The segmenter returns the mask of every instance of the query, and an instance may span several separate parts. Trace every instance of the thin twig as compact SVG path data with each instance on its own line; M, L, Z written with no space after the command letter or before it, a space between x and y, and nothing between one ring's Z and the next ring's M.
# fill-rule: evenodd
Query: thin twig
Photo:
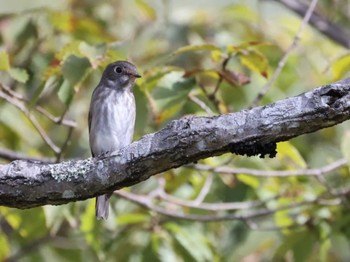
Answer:
M39 157L30 156L20 153L10 150L6 149L0 148L0 158L2 158L10 161L17 160L18 160L39 161L45 163L54 163L55 161L53 158Z
M277 177L300 176L319 176L330 172L347 165L347 161L343 158L336 161L328 165L319 168L307 169L289 170L279 171L261 170L246 168L236 168L225 166L216 167L212 167L207 165L199 164L195 164L187 165L186 167L198 169L199 170L210 171L223 174L245 174L253 176L264 177Z
M216 86L213 92L210 96L215 97L216 94L219 89L221 84L223 80L223 78L221 74L219 74L219 78L217 82ZM225 71L226 69L226 67L228 63L231 58L231 54L229 54L228 57L223 60L222 67L222 71Z
M38 105L37 105L33 108L35 109L40 113L47 117L50 120L56 124L61 124L70 127L76 127L76 125L77 125L75 121L63 118L64 114L61 116L56 117L54 116L42 107ZM26 103L27 103L31 102L26 98L20 94L14 91L10 88L0 83L0 89L1 89L10 96L19 100Z
M25 114L37 131L44 141L52 150L55 154L59 154L60 149L49 137L39 123L34 115L32 115L30 111L26 108L23 102L16 100L10 96L0 90L0 97L4 99L9 103L13 105L19 109L24 114Z
M203 210L212 211L221 211L249 209L255 207L261 206L265 204L267 202L271 200L276 199L276 197L271 198L263 201L259 200L253 201L231 202L227 203L207 203L203 202L199 204L194 201L191 201L178 198L168 194L164 192L163 192L158 196L163 200L165 200L174 204L186 207L189 207Z
M209 173L200 192L197 197L194 201L195 206L196 205L200 205L202 203L209 192L212 185L213 179L213 173Z
M56 156L56 163L60 162L62 159L62 155L64 151L67 146L72 135L74 129L73 127L69 127L67 136L63 144L60 149L60 151Z
M319 0L312 0L312 1L301 23L297 33L294 38L292 44L290 45L281 59L278 64L278 66L270 79L262 88L257 96L253 101L250 107L251 108L252 108L258 105L261 100L266 94L269 91L273 84L280 74L286 63L290 54L297 46L300 40L302 34L304 30L304 28L308 22L315 8L318 1Z
M232 220L240 220L245 222L250 219L257 218L273 214L279 211L302 207L303 206L307 206L315 204L319 204L319 199L309 201L307 200L298 203L294 203L286 205L271 209L265 208L258 209L242 214L235 214L213 215L198 215L181 213L166 209L158 206L153 203L151 199L144 195L140 196L129 192L123 191L115 191L114 194L126 199L146 208L163 215L174 218L188 220L192 221L207 222L221 221Z
M208 114L206 115L212 116L214 115L213 111L202 101L198 98L190 93L188 96L189 99L196 104Z

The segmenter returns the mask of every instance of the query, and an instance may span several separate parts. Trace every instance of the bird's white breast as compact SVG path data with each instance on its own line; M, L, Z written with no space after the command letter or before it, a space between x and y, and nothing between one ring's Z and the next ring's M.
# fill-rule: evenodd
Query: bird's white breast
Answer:
M110 153L121 148L122 148L131 143L134 129L135 119L135 103L133 94L128 90L117 91L115 90L108 89L101 92L94 92L93 97L96 102L92 104L90 110L91 114L90 133L90 143L91 149L94 155L97 156L103 153L109 152Z

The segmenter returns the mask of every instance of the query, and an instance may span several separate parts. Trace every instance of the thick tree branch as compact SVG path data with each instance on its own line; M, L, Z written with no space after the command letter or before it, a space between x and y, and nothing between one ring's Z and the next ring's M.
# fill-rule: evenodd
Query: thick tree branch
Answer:
M110 156L74 161L67 161L56 164L47 164L35 161L18 160L6 165L0 165L0 205L21 208L26 208L49 204L61 204L93 197L97 195L139 183L158 173L206 158L230 152L238 154L255 155L275 155L276 142L288 140L294 137L340 123L350 118L350 78L339 82L323 86L295 97L288 98L266 106L245 110L235 113L211 117L187 117L170 122L165 128L156 133L147 135L123 149Z

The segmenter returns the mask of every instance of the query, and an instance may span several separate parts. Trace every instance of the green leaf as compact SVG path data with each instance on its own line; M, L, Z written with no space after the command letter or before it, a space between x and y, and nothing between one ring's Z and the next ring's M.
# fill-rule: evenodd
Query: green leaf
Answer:
M64 80L61 85L58 91L58 96L61 101L68 106L72 100L73 97L75 92L73 87L69 82L68 80Z
M184 103L186 102L188 93L191 91L195 84L195 78L183 79L182 77L182 73L178 72L173 72L160 79L162 80L158 83L158 87L153 91L151 95L155 102L155 111L158 112L156 122L161 123L169 119L179 113Z
M6 258L7 258L10 252L10 247L5 235L6 234L0 234L0 260L2 261L6 261L5 257Z
M16 41L19 43L24 43L28 41L28 39L33 38L37 38L38 36L36 35L38 35L36 26L30 18L21 29L18 33L16 37Z
M10 76L14 79L22 83L26 83L29 78L29 76L26 70L25 69L15 68L10 68L8 72L9 72Z
M187 52L200 51L221 51L221 49L215 45L211 44L204 44L200 45L190 45L182 47L178 49L174 52L173 51L172 55L176 55Z
M213 261L213 255L209 246L208 241L198 230L199 229L194 226L187 228L183 228L179 226L174 223L167 223L166 227L172 234L182 247L193 257L195 261Z
M97 229L96 225L98 222L95 217L95 205L94 201L89 201L86 207L85 211L81 216L81 220L80 229L84 234L87 243L92 246L95 250L101 250L101 241L96 237L97 233Z
M168 74L174 72L182 72L182 69L178 68L179 67L167 66L164 66L160 67L156 67L149 70L146 73L138 82L139 84L140 82L140 87L144 90L148 91L152 91L156 86L161 79Z
M34 238L41 237L47 234L48 230L47 230L45 221L45 217L42 207L37 208L22 210L18 210L3 208L0 209L1 214L3 215L6 220L16 232L18 232L21 237L26 238Z
M333 75L334 80L339 80L343 78L344 78L345 75L350 72L350 54L348 54L346 55L341 57L331 65L331 67Z
M145 214L139 213L126 213L124 214L120 214L117 218L117 223L120 225L136 224L148 221L149 220L149 216Z
M284 261L285 256L287 252L294 249L294 255L298 249L295 249L295 246L300 244L300 242L303 243L304 239L307 239L310 234L311 233L307 231L303 231L301 232L296 232L292 233L286 237L280 246L279 246L274 255L272 261ZM304 244L308 246L309 242ZM296 260L294 261L298 261L300 260ZM307 256L307 254L304 255Z
M51 88L54 89L60 85L63 81L61 77L59 78L55 76L51 76L45 82L41 83L39 87L35 89L35 91L32 97L30 102L30 106L31 106L35 105L40 96L43 91L43 90Z
M341 146L341 150L343 155L347 161L349 169L350 169L350 131L346 131L342 139Z
M160 111L171 106L176 105L180 102L185 98L186 98L191 89L195 84L195 80L193 78L187 79L182 79L182 73L174 72L167 75L159 82L158 87L152 94L157 103L158 110Z
M329 258L328 253L330 252L331 246L331 241L328 237L328 239L326 239L321 242L320 249L320 260L321 262L325 262L329 261Z
M154 232L151 236L152 248L154 252L158 255L159 261L175 262L179 261L179 260L174 249L171 244L171 240L168 234L163 234L166 232L163 232L160 228L160 231Z
M2 50L1 52L0 50L0 70L6 71L10 69L9 55L8 54L6 51Z
M276 225L281 227L293 225L295 223L293 219L289 216L289 214L288 210L284 210L276 212L274 218L275 216Z
M62 73L65 79L67 79L69 82L73 87L79 83L80 81L84 79L87 73L90 66L89 60L86 58L81 58L74 55L70 55L64 62L62 68Z
M310 232L304 231L305 232L297 233L296 240L300 239L300 241L295 241L295 242L292 248L294 261L302 262L303 261L310 261L309 259L314 247L314 244L317 240L315 236L315 235Z

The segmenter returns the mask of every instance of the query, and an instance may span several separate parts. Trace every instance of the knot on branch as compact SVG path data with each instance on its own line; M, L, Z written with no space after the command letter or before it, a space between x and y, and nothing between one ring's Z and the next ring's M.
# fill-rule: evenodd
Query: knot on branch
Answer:
M350 95L349 97L350 85L350 78L346 79L330 85L325 86L325 88L320 90L320 95L325 103L329 106L335 109L339 108L349 101Z

